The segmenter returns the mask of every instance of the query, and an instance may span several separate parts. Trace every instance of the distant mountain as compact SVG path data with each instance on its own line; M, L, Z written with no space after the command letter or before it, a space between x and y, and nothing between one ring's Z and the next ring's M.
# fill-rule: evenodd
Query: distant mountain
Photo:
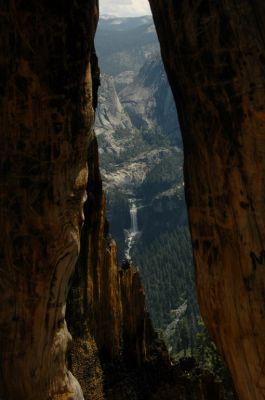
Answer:
M100 18L95 41L96 47L100 65L103 72L115 76L126 71L132 71L135 75L142 66L147 58L159 50L159 46L156 33L152 19L149 15L144 17L126 18Z
M131 252L132 259L137 262L143 273L143 278L146 285L147 300L156 326L160 327L169 321L170 309L170 303L176 307L180 304L169 295L169 302L162 301L165 297L164 288L168 285L166 276L159 286L157 301L153 301L153 294L151 289L156 283L157 275L150 270L150 264L147 262L151 244L156 240L156 247L153 257L162 250L157 244L162 236L166 234L169 239L177 227L187 226L187 217L184 197L182 169L183 158L181 134L174 102L159 53L155 53L145 59L138 72L134 72L133 76L127 74L127 83L120 81L121 74L117 77L102 72L96 123L96 131L98 139L103 180L108 197L110 230L118 245L118 256L120 263L124 257L126 246L126 240L129 236L130 228L130 206L132 199L138 207L137 215L140 233L134 237ZM171 277L178 273L176 266L176 261L172 259L172 266L167 271L172 271ZM187 300L188 294L185 289L181 294L184 300ZM156 310L158 302L162 305L159 314ZM191 258L190 248L187 246L188 257ZM189 313L196 309L188 307ZM152 282L152 286L148 285L148 279ZM180 230L179 237L185 231ZM180 237L181 242L186 243L184 239ZM176 282L179 277L175 276Z
M101 74L101 86L99 92L99 103L96 121L96 128L100 149L104 180L107 188L118 187L122 191L130 189L134 194L139 189L139 185L144 181L146 175L156 164L174 153L178 157L182 157L181 147L182 143L178 120L172 95L167 82L163 66L158 53L148 59L130 84L118 91L114 78L106 74Z
M101 76L101 84L99 90L99 97L97 113L96 125L97 135L106 134L109 138L111 133L115 132L119 128L132 129L132 124L129 116L125 111L118 94L116 88L115 82L113 77L109 75L102 73Z
M150 135L160 132L164 136L169 138L179 146L182 146L182 142L178 119L174 101L170 87L169 87L166 75L161 59L160 54L156 53L155 55L149 57L142 67L137 75L132 82L125 87L119 94L120 100L124 109L130 117L134 126L139 129L148 131Z
M108 195L110 230L118 244L118 253L119 261L123 259L130 225L129 209L132 199L139 206L138 215L141 238L133 244L131 254L134 260L138 259L137 251L144 253L154 240L164 233L173 231L178 226L182 226L187 224L183 185L182 168L183 156L181 135L175 106L158 48L158 42L151 17L139 18L105 18L100 20L96 44L102 71L96 122L96 131L98 138L101 167L104 185ZM162 317L154 323L161 325ZM147 297L151 297L147 289Z
M96 133L98 138L101 168L104 186L107 193L108 217L110 224L110 232L118 244L118 259L120 264L125 256L130 258L139 267L144 284L147 303L155 326L162 334L172 355L178 358L189 355L195 356L200 363L205 358L215 360L216 355L211 343L204 334L201 326L194 284L195 280L191 246L184 193L183 172L183 156L181 135L175 105L160 56L158 42L151 17L136 18L104 18L100 20L96 41L96 47L102 72L96 123Z
M140 27L140 26L153 24L153 20L151 16L131 17L118 17L107 15L102 15L99 21L98 28L98 29L108 31L127 31Z

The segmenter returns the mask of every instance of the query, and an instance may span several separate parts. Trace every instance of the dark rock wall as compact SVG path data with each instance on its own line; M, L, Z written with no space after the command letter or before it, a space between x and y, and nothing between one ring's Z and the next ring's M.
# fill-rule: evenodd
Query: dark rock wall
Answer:
M130 268L118 274L115 245L108 236L105 215L105 201L98 169L97 146L92 129L99 74L92 44L98 15L97 0L57 1L0 1L0 113L1 119L0 158L1 162L0 223L2 235L0 257L0 398L7 400L78 400L83 398L81 387L66 367L66 356L71 338L66 326L65 311L70 279L79 253L83 203L87 197L80 255L69 299L68 318L74 338L68 362L80 380L86 399L105 398L104 373L110 375L110 370L101 366L102 357L110 362L119 359L119 366L128 360L139 367L133 384L123 384L122 391L108 391L107 398L128 398L128 387L135 388L131 398L170 398L164 386L172 398L186 398L190 389L189 379L184 381L183 391L176 395L179 384L169 365L165 349L156 342L145 310L143 293L137 273ZM184 131L186 188L197 269L197 279L201 306L207 325L225 354L241 398L258 400L264 398L264 253L264 139L264 35L263 26L265 7L261 1L199 1L166 2L151 0L162 47L164 59L179 109L181 122ZM206 382L200 395L201 380L196 380L191 394L195 398L212 399ZM128 371L126 379L133 380ZM155 371L164 377L159 380Z
M79 252L80 230L87 178L87 159L85 150L91 139L91 126L94 120L94 111L92 107L92 84L90 68L91 51L97 20L97 1L92 0L46 1L11 1L0 0L0 118L1 122L0 151L1 173L0 204L0 220L1 240L0 265L0 399L11 400L83 399L78 382L66 368L65 355L70 338L64 318L69 281Z
M185 176L186 194L196 266L198 295L203 317L211 333L225 357L232 373L241 400L260 400L265 398L265 342L264 338L265 324L265 204L264 200L265 176L265 82L264 78L265 66L265 3L261 0L208 1L183 0L175 1L150 0L156 27L158 32L163 58L178 109L183 135L185 154Z
M152 357L151 351L151 347L156 337L149 315L146 311L144 290L141 281L139 272L133 268L129 268L125 270L120 271L121 296L123 313L123 330L122 334L123 344L123 356L128 365L141 366L149 359Z
M139 279L125 278L138 275L129 269L123 273L123 296L126 300L126 319L136 323L137 333L132 325L126 325L126 335L123 335L124 315L122 311L121 278L116 261L116 246L108 235L105 214L105 200L99 172L97 143L92 130L99 78L96 56L93 47L93 39L98 17L97 1L31 1L0 1L0 104L1 126L0 152L1 158L0 224L2 235L0 257L0 399L53 400L81 400L83 395L79 384L67 367L66 358L70 370L75 372L81 383L85 398L94 399L104 395L102 359L111 361L120 357L122 345L128 340L131 362L138 365L144 362L148 354L143 290ZM73 344L65 322L66 299L71 285L73 290L69 296L68 319L74 338ZM84 218L80 256L74 277L73 272L80 250L80 229ZM72 349L68 358L69 345Z

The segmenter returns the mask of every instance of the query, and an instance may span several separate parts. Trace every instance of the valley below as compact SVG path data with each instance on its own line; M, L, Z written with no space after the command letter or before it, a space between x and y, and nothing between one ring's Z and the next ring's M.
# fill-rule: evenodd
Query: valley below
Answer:
M229 1L149 0L153 16L129 17L99 16L98 0L28 1L0 1L0 112L1 122L0 149L1 157L0 224L1 230L0 271L0 400L238 400L265 400L264 344L265 185L264 40L265 2L260 0Z
M101 19L96 39L96 44L102 71L96 122L96 133L99 145L100 163L104 189L107 195L107 214L110 225L110 232L117 244L118 264L124 268L128 265L135 265L139 270L143 281L148 309L155 327L160 336L166 343L171 356L177 364L182 358L191 357L202 367L217 375L219 380L229 381L223 363L202 322L197 302L193 261L184 192L183 165L183 148L180 128L173 98L162 63L152 19L151 17L132 19ZM227 396L234 397L227 383ZM112 43L111 47L105 43L106 35ZM117 44L115 40L117 33L122 33ZM140 45L137 39L138 35L142 38Z

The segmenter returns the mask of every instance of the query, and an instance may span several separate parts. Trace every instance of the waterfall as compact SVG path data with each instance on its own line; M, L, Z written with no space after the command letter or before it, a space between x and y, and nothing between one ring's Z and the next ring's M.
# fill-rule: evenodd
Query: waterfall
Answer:
M130 230L126 231L125 248L125 258L128 260L132 259L130 254L132 247L137 239L139 234L138 227L138 221L137 214L138 208L137 210L136 202L133 198L129 200L130 208L130 215L131 223Z
M137 213L137 208L135 204L134 202L130 210L131 224L131 231L134 235L135 234L138 232L138 228Z

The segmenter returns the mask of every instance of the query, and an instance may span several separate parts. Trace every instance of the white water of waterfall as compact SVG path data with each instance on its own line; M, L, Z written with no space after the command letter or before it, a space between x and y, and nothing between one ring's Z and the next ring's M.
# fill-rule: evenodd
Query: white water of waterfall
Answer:
M137 213L137 208L134 202L130 210L131 224L131 232L135 234L138 232L138 228Z
M139 232L138 229L138 223L137 212L138 210L136 205L135 200L131 199L129 200L130 208L130 213L131 225L130 230L126 231L125 259L130 260L131 258L130 252Z

